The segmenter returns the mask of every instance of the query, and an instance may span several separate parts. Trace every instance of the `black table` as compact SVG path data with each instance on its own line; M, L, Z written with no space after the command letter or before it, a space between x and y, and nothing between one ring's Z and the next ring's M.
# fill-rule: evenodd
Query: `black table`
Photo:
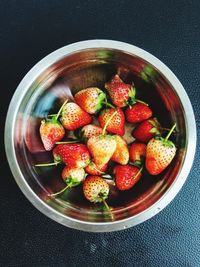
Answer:
M76 41L96 38L120 40L139 46L156 56L169 66L181 81L185 88L192 102L195 112L198 130L200 126L200 113L199 108L200 92L200 0L167 0L119 1L93 0L78 1L34 0L0 0L0 7L0 79L2 107L1 113L2 125L6 114L9 102L19 82L30 68L47 54L60 47ZM133 228L118 232L101 234L79 232L60 225L44 216L31 205L18 188L9 169L4 153L1 162L0 209L0 266L105 266L126 267L131 266L146 267L163 266L168 267L181 266L200 267L200 175L199 171L200 159L199 149L197 149L195 161L189 176L183 188L172 203L155 217L144 223ZM3 147L3 135L1 139Z

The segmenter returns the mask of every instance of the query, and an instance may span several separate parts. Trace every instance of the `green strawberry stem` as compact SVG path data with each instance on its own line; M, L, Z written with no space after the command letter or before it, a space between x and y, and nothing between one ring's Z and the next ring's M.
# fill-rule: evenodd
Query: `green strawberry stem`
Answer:
M105 174L105 172L100 171L98 168L97 169L94 163L93 164L93 168L97 171L102 174Z
M59 110L55 118L57 120L61 113L64 107L68 101L68 98L62 105Z
M117 111L115 111L106 122L103 129L102 134L103 135L105 135L105 132L108 125L114 116L116 115Z
M53 163L49 163L37 164L33 166L40 167L45 167L52 166L56 166L62 162L51 162Z
M54 144L69 144L78 143L81 141L79 140L74 140L70 141L63 141L57 142Z
M167 141L174 130L176 126L176 122L172 127L171 129L165 138L164 141Z
M70 188L70 184L69 184L66 186L61 190L55 193L51 194L48 195L50 196L56 196L61 194L69 188Z
M134 179L135 179L139 176L142 171L144 167L142 165L141 167L137 173L133 178Z
M106 199L102 199L102 201L105 207L108 211L112 211L111 210L106 201L104 200Z
M102 199L102 201L106 209L109 213L110 216L112 220L114 219L113 216L111 209L105 200L106 199Z
M137 99L134 100L137 102L143 104L147 106L149 106L148 103L145 102L141 100Z
M114 106L106 101L101 101L102 104L104 104L109 107L114 108L116 108Z
M171 129L162 127L159 129L166 131L171 131ZM173 133L176 133L175 129L174 131L173 129Z

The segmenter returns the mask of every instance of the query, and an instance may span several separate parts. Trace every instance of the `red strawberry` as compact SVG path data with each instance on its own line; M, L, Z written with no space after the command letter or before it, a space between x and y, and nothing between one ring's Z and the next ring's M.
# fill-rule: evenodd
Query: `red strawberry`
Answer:
M58 192L57 193L49 194L52 196L56 196L61 194L69 188L74 187L78 185L83 181L85 177L85 173L84 169L80 168L72 168L67 166L63 169L62 174L62 178L63 180L67 185L62 189Z
M101 135L97 136L93 136L90 138L89 139L87 143L88 150L89 150L92 156L95 163L96 164L101 166L107 164L110 159L112 156L116 148L116 143L113 137L109 135Z
M40 129L39 130L41 139L43 143L45 150L49 151L52 150L55 145L55 143L61 140L64 136L65 135L65 131L63 127L58 120L59 116L62 111L68 100L66 100L61 107L56 115L54 115L51 117L41 121Z
M105 199L109 198L108 197L109 191L109 186L105 180L99 176L88 176L85 180L83 184L83 193L87 200L94 203L103 202L105 203Z
M90 114L94 114L100 110L101 109L106 96L104 92L98 88L96 87L91 87L82 90L77 93L76 93L74 97L77 104L84 110L88 113Z
M139 141L147 143L145 142L147 142L156 135L160 135L160 125L157 120L156 118L151 118L153 119L146 120L142 122L133 130L132 135L135 138Z
M61 122L65 129L70 130L74 130L78 128L88 124L91 122L92 118L91 116L75 103L71 102L72 103L67 103L63 108L61 118Z
M129 154L128 147L126 142L121 136L115 135L113 137L116 142L116 148L114 153L111 158L111 160L112 160L122 165L126 165L128 163L129 159Z
M137 123L145 120L150 118L152 115L152 110L145 104L141 103L137 103L132 106L128 107L125 111L125 116L127 121L131 123Z
M52 150L55 145L55 143L59 141L64 137L65 133L65 131L62 125L61 125L54 116L53 118L44 120L41 121L40 129L39 130L40 134L45 150L49 151Z
M116 165L114 168L113 172L115 175L115 179L117 188L122 191L127 190L131 188L138 182L142 175L141 173L142 169L142 168L140 169L134 166L130 165L123 165L125 166L120 165Z
M92 124L89 124L85 126L81 129L80 137L87 140L88 139L93 136L99 135L102 134L102 130L103 130L102 128L96 125Z
M108 164L102 165L98 166L100 165L97 165L93 162L91 162L85 169L85 170L88 174L95 175L99 175L103 174L106 170L108 166Z
M170 164L174 157L176 153L176 148L173 142L169 140L168 139L171 134L176 126L176 124L175 124L170 131L166 137L167 138L161 138L163 137L157 138L153 138L149 141L147 145L146 156L146 160L145 165L148 172L152 175L157 175L159 174Z
M126 84L122 81L118 75L115 75L109 83L108 81L105 85L105 87L107 90L114 105L115 105L118 107L123 107L127 105L128 103L129 98L133 97L131 91L132 85L128 84Z
M116 112L115 116L113 116L106 128L108 132L109 132L123 136L125 131L124 128L125 119L123 111L119 108L115 109L113 108L109 108L107 109L102 111L98 118L98 120L102 128L105 126L106 122L108 119L110 117Z
M87 166L89 164L90 160L90 155L88 150L86 146L82 144L58 144L53 150L54 161L57 163L63 162L64 163L71 167L79 168L83 168Z
M133 143L130 148L129 153L130 155L130 159L131 161L139 166L142 164L144 157L145 159L146 153L146 145L142 143Z

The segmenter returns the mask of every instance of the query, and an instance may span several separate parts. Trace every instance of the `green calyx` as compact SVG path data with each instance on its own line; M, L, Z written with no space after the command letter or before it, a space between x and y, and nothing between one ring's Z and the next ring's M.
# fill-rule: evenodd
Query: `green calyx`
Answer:
M128 100L125 101L124 104L129 106L130 107L136 103L139 102L137 103L141 103L148 106L149 105L145 102L136 98L136 88L133 86L132 85L128 93L128 98L129 96Z
M70 187L74 187L80 184L81 183L77 178L70 176L66 178L65 183Z
M141 167L143 163L142 162L144 161L140 160L137 160L133 162L130 162L131 164L132 165L139 168Z
M154 138L157 140L160 140L164 146L172 148L175 147L174 143L172 141L168 140L172 133L176 127L176 122L172 127L169 132L165 138L161 137Z
M97 104L95 108L96 110L97 113L102 107L105 102L104 101L106 98L106 94L102 91L101 91L98 96L96 100L97 102Z
M153 133L157 136L161 135L160 128L161 130L161 126L157 119L158 118L154 118L150 120L148 120L149 122L153 127L150 131L150 133Z

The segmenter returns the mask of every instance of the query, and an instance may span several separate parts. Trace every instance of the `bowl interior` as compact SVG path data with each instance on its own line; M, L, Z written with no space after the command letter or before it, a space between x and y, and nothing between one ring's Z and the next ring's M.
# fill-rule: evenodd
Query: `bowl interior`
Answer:
M153 176L144 173L142 179L130 190L123 192L118 192L113 185L110 185L110 195L107 203L113 208L113 220L117 221L131 217L144 211L158 201L171 186L180 170L184 160L185 155L186 135L186 128L184 116L184 111L181 102L175 90L167 79L153 66L139 57L119 50L101 48L103 49L87 49L81 50L75 53L69 54L53 64L40 74L34 81L28 89L19 107L15 124L14 146L18 164L23 174L24 178L34 193L45 203L57 211L69 217L83 221L90 222L107 222L111 221L110 213L102 212L102 206L89 203L83 196L82 189L82 185L66 191L62 196L55 198L48 197L48 193L56 192L65 186L60 176L63 166L39 168L34 166L36 163L53 162L52 153L45 151L41 142L39 134L39 128L41 120L49 114L56 113L61 105L67 98L73 102L73 95L78 91L84 88L92 86L96 86L104 90L104 83L110 80L114 74L118 73L123 80L128 83L134 82L137 92L137 97L148 103L163 127L170 128L175 121L177 125L177 133L172 136L172 140L177 144L178 150L175 158L172 163L161 175ZM129 137L129 143L134 140Z

